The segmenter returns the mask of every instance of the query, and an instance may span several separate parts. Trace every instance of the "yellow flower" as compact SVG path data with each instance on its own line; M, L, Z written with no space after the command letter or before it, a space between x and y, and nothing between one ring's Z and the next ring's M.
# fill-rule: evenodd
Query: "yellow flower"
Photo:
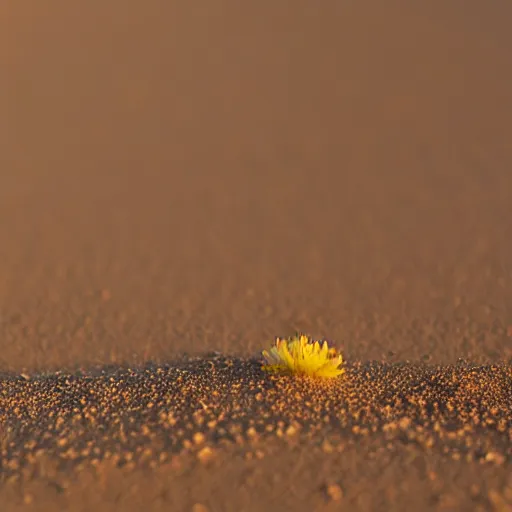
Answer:
M270 351L263 350L262 354L265 359L267 364L263 365L262 369L274 372L282 372L300 375L328 378L340 375L345 371L341 368L343 361L342 355L337 352L335 348L329 348L326 340L321 345L319 341L313 340L304 335L299 335L288 339L283 339L277 338L274 345L270 349Z

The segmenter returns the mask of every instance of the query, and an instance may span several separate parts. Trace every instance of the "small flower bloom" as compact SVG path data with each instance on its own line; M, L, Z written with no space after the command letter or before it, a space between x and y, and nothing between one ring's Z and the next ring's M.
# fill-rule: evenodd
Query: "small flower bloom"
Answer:
M345 371L341 368L343 361L342 355L337 352L335 348L329 348L326 340L322 344L303 335L299 335L288 339L277 338L274 345L268 351L264 350L262 354L267 363L262 368L267 371L288 373L308 376L328 378L340 375Z

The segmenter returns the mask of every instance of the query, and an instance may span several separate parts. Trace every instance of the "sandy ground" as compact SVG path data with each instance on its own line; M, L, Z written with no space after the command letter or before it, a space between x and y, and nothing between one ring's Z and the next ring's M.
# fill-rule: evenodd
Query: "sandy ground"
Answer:
M0 19L0 368L2 509L193 510L510 510L512 506L510 401L512 346L512 132L511 3L458 1L420 6L409 2L220 2L85 2L8 2ZM289 336L299 330L334 342L347 358L347 376L324 389L261 375L257 358L274 336ZM224 414L228 436L207 425ZM89 386L99 391L98 404L82 398ZM189 364L190 388L177 380ZM147 414L143 411L152 396L163 398ZM103 420L90 426L91 406ZM195 429L195 409L204 422ZM127 381L125 392L110 387ZM60 455L70 449L67 466Z

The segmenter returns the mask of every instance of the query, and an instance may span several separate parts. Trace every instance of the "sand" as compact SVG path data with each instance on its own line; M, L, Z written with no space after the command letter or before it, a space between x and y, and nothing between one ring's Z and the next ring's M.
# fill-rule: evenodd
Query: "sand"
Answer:
M224 1L203 5L187 2L90 2L77 8L70 2L8 2L0 23L0 56L2 64L0 134L0 498L4 510L288 510L510 510L512 502L510 412L512 345L512 177L511 10L506 2L458 2L424 6L403 2L325 2L320 5L299 1L246 4ZM261 373L260 353L275 338L297 332L331 340L347 361L346 375L324 385Z
M510 486L503 496L480 480L476 467L496 468L501 481L509 471L512 431L512 365L476 365L463 362L448 366L373 363L346 365L342 377L327 379L268 374L262 370L260 361L233 359L214 354L161 366L150 364L138 368L106 367L82 372L3 378L0 387L0 409L3 413L1 463L3 487L17 490L26 505L40 500L39 490L33 491L34 483L42 484L53 500L68 508L64 496L86 477L90 489L83 488L81 492L95 495L92 489L131 474L131 484L116 492L122 494L139 493L134 474L145 479L151 471L164 472L170 487L151 497L151 508L193 508L195 496L175 496L173 489L181 487L184 471L194 481L197 473L210 470L203 478L229 488L232 477L242 491L229 492L210 489L201 493L210 508L224 510L292 507L297 505L312 510L351 502L353 507L393 509L405 505L403 494L413 492L402 471L395 475L387 469L395 457L408 467L412 464L422 480L422 506L486 507L491 503L506 508L510 506ZM353 476L347 463L357 455L366 459L362 467L368 479L383 480L373 471L377 468L388 473L386 487L361 495L361 479ZM448 490L453 484L436 465L441 457L459 469L475 471L464 493L454 497ZM240 467L224 482L217 473L226 471L235 462ZM76 507L106 507L89 496ZM419 495L408 495L408 506L416 506ZM282 473L295 475L297 480L279 481ZM265 498L255 491L265 482ZM287 460L289 467L280 468Z

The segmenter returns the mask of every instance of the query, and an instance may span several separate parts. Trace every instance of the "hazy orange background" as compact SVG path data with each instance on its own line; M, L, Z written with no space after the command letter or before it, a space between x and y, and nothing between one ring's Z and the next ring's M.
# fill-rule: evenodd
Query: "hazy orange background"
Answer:
M512 169L511 2L456 1L439 3L301 1L237 2L97 1L5 2L0 22L1 59L0 280L0 368L14 370L151 358L169 359L181 353L215 350L254 356L270 338L300 330L337 341L348 359L455 361L459 356L488 362L512 356L507 329L512 322Z

